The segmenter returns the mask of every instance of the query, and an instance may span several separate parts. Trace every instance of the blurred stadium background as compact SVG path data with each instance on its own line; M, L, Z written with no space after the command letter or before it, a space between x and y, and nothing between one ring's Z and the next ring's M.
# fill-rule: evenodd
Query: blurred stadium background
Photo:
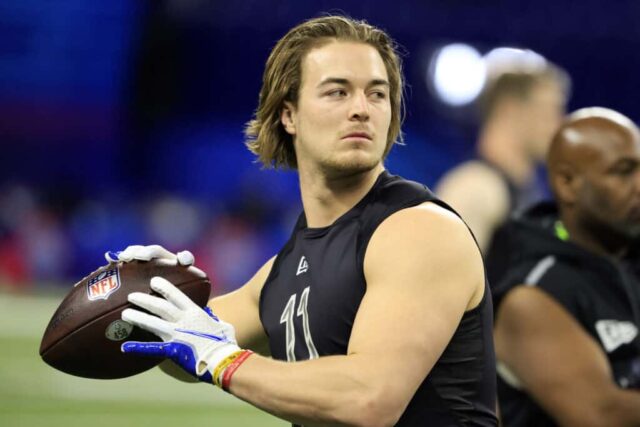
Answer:
M405 146L394 148L386 165L395 173L432 185L449 167L472 156L477 124L472 101L482 84L482 58L498 46L530 49L565 68L574 80L569 109L592 105L612 107L639 121L640 29L640 2L629 0L607 2L594 0L570 1L435 0L390 2L241 0L234 2L195 0L156 0L62 1L7 0L0 2L0 323L0 426L5 426L200 425L268 426L284 424L205 386L187 386L152 372L124 381L99 382L68 377L45 366L37 355L40 335L61 297L72 284L103 263L102 252L133 244L159 243L173 250L192 249L198 264L212 276L218 294L241 284L283 244L300 208L295 174L260 170L242 144L242 128L255 109L264 61L276 40L294 24L323 12L344 12L386 28L406 50L405 71L409 83Z

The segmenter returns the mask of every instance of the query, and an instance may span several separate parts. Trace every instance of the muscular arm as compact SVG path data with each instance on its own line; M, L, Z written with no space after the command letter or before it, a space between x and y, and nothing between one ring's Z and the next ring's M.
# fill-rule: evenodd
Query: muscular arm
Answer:
M509 212L508 190L505 184L496 172L480 162L474 161L463 164L456 168L443 177L436 187L436 192L441 199L455 208L472 230L480 247L483 251L487 250L492 236L495 230L506 218Z
M541 407L562 426L598 427L613 426L623 427L640 425L640 393L621 389L613 382L608 360L599 346L581 327L566 310L541 289L519 286L506 296L497 314L495 330L496 353L499 360L511 370Z
M449 212L431 203L398 212L387 219L375 232L368 246L364 267L367 289L356 316L347 354L294 363L285 363L257 356L250 357L234 375L230 390L234 395L282 418L307 425L359 425L374 426L395 424L419 386L438 359L455 331L464 312L476 306L484 293L484 278L480 255L468 231L459 219Z
M211 299L208 305L220 318L233 325L236 332L236 338L240 347L250 349L262 354L268 354L268 344L266 335L259 316L259 300L261 291L274 263L275 257L273 257L259 269L257 273L242 287L230 293Z

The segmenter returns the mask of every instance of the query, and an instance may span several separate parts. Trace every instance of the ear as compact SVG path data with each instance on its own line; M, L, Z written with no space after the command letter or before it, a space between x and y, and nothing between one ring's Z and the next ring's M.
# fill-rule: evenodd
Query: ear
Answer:
M580 176L575 169L574 166L563 162L556 165L551 172L551 184L558 202L567 205L574 205L579 197L579 192L582 180Z
M290 102L286 101L281 111L280 119L285 131L291 135L296 135L295 118L295 107Z

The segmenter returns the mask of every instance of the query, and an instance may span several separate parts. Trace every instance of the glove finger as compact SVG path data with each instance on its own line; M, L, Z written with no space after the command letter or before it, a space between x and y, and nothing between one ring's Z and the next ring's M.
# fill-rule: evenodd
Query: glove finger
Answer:
M142 252L151 259L160 258L158 259L176 260L176 254L169 251L163 247L159 245L150 245L145 247L144 247Z
M134 309L125 309L121 315L122 320L123 320L157 335L165 341L169 341L171 338L171 331L172 329L169 323L162 319Z
M176 322L181 316L180 310L175 306L166 300L158 297L138 292L128 294L128 301L156 315L165 320L172 322Z
M129 341L121 344L121 351L124 353L128 353L156 357L168 357L168 343L152 342L143 342Z
M178 308L184 310L195 307L199 308L192 300L170 282L164 278L156 276L151 279L150 284L151 288L166 298L170 302L174 304Z
M187 266L193 265L195 260L193 255L190 251L186 250L185 251L181 251L176 254L178 262L180 265Z
M129 262L135 259L138 260L148 261L149 259L140 258L140 253L145 247L141 245L130 245L122 251L119 255L119 260L126 262Z
M194 258L190 251L183 251L177 254L171 252L159 245L150 245L146 246L140 245L130 245L123 251L115 253L117 254L114 260L128 262L134 260L145 261L149 261L152 259L163 259L175 261L182 265L192 265L194 262ZM115 252L111 252L112 255Z

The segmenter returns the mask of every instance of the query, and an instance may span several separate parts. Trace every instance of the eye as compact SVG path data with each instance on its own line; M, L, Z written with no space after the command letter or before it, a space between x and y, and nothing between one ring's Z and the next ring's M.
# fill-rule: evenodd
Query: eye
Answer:
M638 164L634 162L627 161L617 164L612 170L612 172L617 175L623 176L627 176L632 174L637 170L638 166Z
M327 96L334 98L339 98L344 97L348 94L347 93L344 89L334 89L328 92L327 91Z
M387 99L387 94L385 91L381 90L374 90L370 92L370 97L371 97L377 100L383 100Z
M635 171L635 167L624 167L626 168L621 168L617 170L617 174L624 176L626 176L630 175Z

